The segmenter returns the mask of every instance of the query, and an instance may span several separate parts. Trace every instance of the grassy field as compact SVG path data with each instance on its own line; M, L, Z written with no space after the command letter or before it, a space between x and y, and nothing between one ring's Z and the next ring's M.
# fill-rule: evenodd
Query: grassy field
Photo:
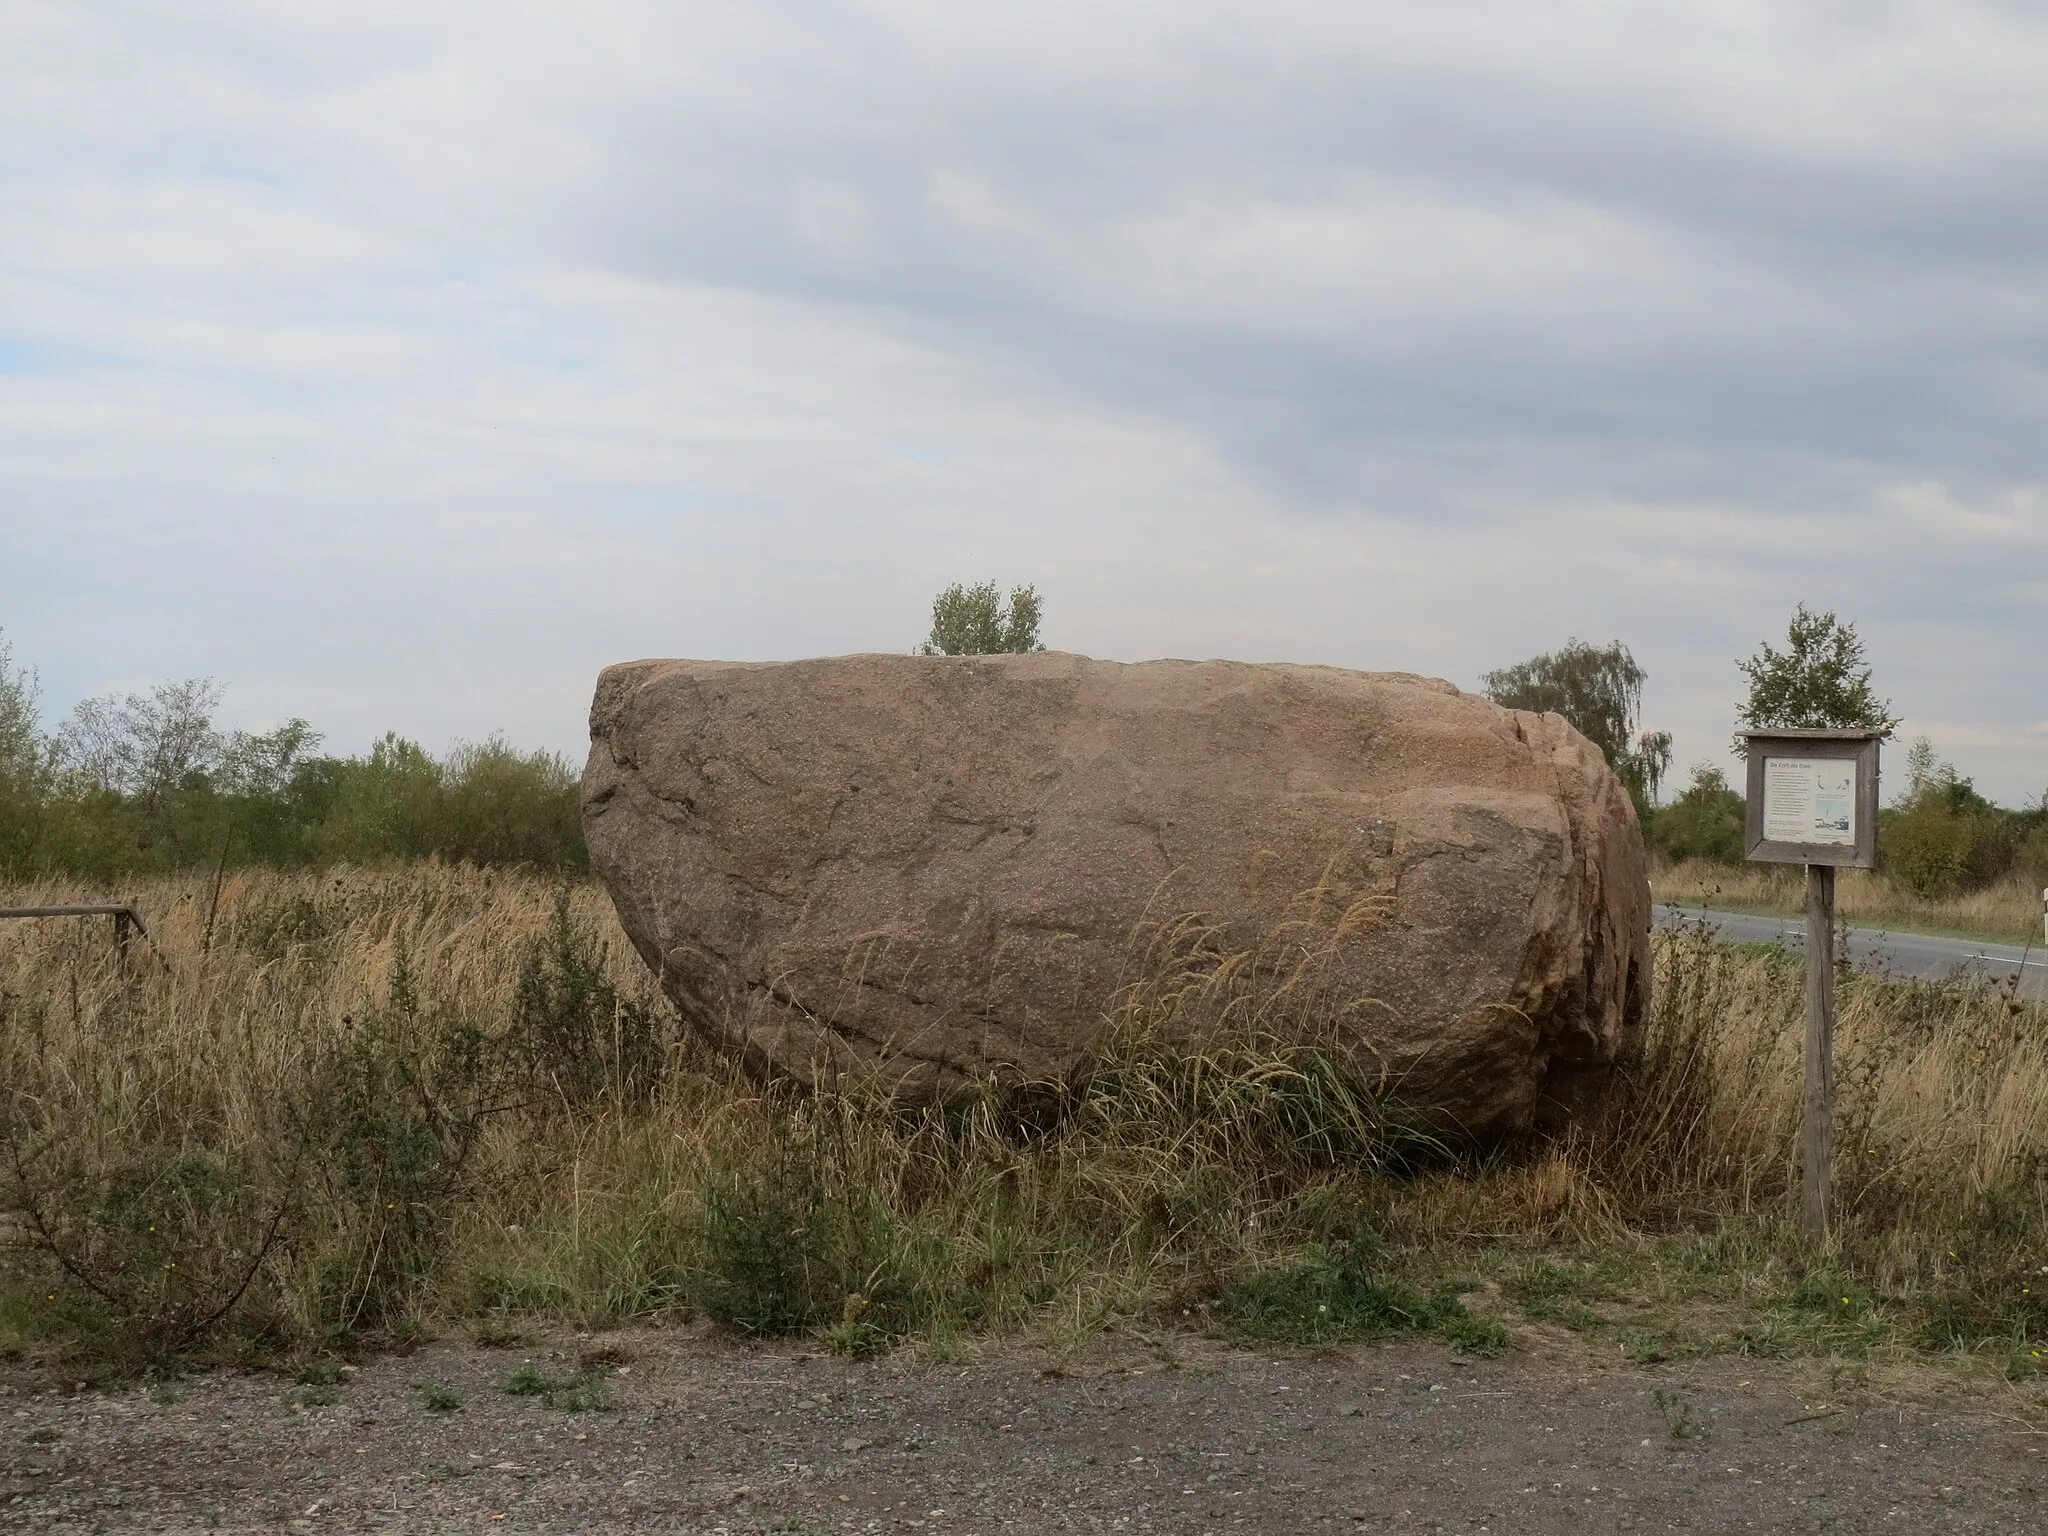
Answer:
M2042 887L2036 879L2016 873L1978 890L1932 899L1915 896L1876 871L1846 870L1838 872L1837 899L1840 916L1855 924L1973 936L2020 944L2042 941ZM1663 865L1653 871L1652 886L1657 901L1795 916L1804 911L1804 871L1794 866L1755 864L1731 866L1699 861Z
M1191 1048L1162 1045L1159 1021L1186 989L1141 986L1125 997L1088 1081L1017 1102L992 1096L912 1115L855 1094L813 1098L744 1081L677 1026L595 887L430 865L359 872L157 881L139 892L152 937L116 956L104 920L0 924L0 1348L115 1373L205 1359L297 1364L438 1332L507 1339L538 1317L600 1327L633 1318L705 1315L739 1331L809 1334L849 1354L908 1346L949 1356L992 1336L1028 1334L1058 1347L1118 1320L1298 1343L1421 1331L1473 1351L1509 1348L1530 1329L1570 1329L1634 1358L1726 1350L1866 1359L1944 1355L2031 1377L2048 1354L2048 1016L1997 994L1842 979L1837 1242L1810 1249L1792 1226L1800 989L1796 970L1683 936L1658 939L1656 1003L1646 1048L1603 1113L1511 1155L1452 1156L1413 1131L1316 1041L1264 1025L1207 1027ZM47 886L0 892L0 905L90 895Z

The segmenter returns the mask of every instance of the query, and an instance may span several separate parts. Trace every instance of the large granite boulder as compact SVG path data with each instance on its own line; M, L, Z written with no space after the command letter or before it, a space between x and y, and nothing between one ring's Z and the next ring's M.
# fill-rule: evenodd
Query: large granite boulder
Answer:
M1566 1113L1600 1084L1639 1031L1650 985L1648 871L1630 799L1595 749L1558 716L1509 711L1437 679L1311 666L1169 661L1123 664L1044 653L982 657L866 655L772 664L645 660L606 669L594 700L583 814L590 854L633 941L691 1025L757 1067L825 1081L865 1073L914 1102L978 1081L1057 1082L1083 1068L1117 1001L1143 995L1148 967L1264 988L1265 1025L1330 1032L1401 1099L1436 1110L1479 1138L1499 1136ZM1290 963L1312 977L1276 998L1274 977ZM1169 1029L1209 1014L1161 1007Z

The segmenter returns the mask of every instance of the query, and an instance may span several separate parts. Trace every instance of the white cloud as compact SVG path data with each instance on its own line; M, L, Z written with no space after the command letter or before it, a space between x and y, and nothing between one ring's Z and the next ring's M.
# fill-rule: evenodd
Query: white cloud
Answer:
M1742 656L1803 600L1858 618L1899 707L1942 722L1965 771L2008 798L2036 790L2048 505L2048 236L2034 191L2048 167L2048 28L2030 12L1989 4L1268 4L864 4L48 5L0 11L0 624L62 697L199 671L227 677L250 715L311 714L347 747L392 724L433 739L493 729L573 747L594 668L629 652L773 655L912 643L933 588L961 576L1040 583L1054 641L1109 655L1237 654L1476 675L1574 635L1626 638L1651 671L1651 714L1678 731L1681 761L1723 750Z

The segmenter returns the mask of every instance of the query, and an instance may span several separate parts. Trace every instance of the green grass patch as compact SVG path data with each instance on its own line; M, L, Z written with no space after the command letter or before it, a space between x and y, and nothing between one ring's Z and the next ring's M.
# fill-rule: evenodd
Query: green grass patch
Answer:
M420 1381L412 1384L421 1405L427 1412L442 1413L461 1410L464 1401L461 1395L452 1388L442 1383L431 1381Z
M1332 1247L1316 1245L1296 1260L1259 1268L1226 1288L1221 1299L1227 1334L1241 1340L1309 1345L1372 1341L1407 1335L1433 1336L1458 1349L1481 1355L1499 1354L1508 1343L1505 1329L1495 1320L1474 1314L1463 1304L1457 1284L1443 1283L1426 1293L1404 1284L1373 1275L1354 1246Z
M566 1375L555 1375L528 1361L515 1369L503 1388L508 1394L537 1400L545 1408L568 1412L605 1411L611 1408L607 1368L602 1366L587 1367Z

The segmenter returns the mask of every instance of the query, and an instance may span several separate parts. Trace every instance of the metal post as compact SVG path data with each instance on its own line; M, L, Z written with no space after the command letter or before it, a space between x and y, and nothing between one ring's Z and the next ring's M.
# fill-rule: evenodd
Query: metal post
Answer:
M1806 912L1806 1022L1801 1142L1804 1221L1808 1236L1818 1243L1827 1238L1834 1099L1832 1049L1835 1012L1834 966L1835 869L1831 865L1807 865Z

